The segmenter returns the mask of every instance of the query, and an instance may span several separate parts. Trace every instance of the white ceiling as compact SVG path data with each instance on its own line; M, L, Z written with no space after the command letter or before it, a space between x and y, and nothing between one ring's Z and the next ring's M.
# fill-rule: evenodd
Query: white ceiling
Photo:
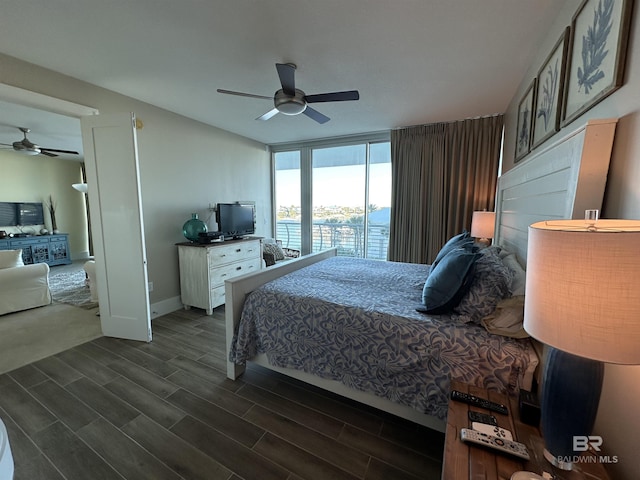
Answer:
M68 75L268 144L380 131L402 126L463 119L504 112L520 83L541 38L549 28L560 0L108 0L2 0L0 15L0 52ZM303 115L290 117L280 114L265 123L254 119L274 107L271 101L215 93L220 88L270 96L280 88L275 63L297 63L296 86L309 94L359 89L360 101L314 104L315 108L332 119L322 126ZM5 104L0 104L0 143L10 143L22 137L16 126L31 127L30 140L45 147L79 150L79 130L64 140L64 127L42 113L26 112L23 117Z

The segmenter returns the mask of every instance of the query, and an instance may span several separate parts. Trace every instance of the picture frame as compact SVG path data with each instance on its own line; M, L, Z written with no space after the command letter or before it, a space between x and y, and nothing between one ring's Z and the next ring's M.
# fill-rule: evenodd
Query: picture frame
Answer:
M529 153L531 149L531 138L533 114L535 103L535 89L536 79L534 79L526 90L521 100L518 105L518 113L516 135L516 141L514 163L516 163Z
M568 58L568 66L566 70L565 89L562 126L567 125L619 88L623 83L632 7L632 0L584 0L572 18Z
M532 146L532 150L543 143L560 129L566 65L570 28L567 27L558 40L545 60L537 74L534 115L533 119Z

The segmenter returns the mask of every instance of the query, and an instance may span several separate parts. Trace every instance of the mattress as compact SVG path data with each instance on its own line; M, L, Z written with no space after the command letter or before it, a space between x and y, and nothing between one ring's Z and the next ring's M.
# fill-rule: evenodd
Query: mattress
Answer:
M334 257L293 272L264 285L247 296L238 330L234 338L229 360L242 365L259 353L265 353L271 365L301 370L320 377L339 381L351 388L372 393L444 420L446 416L450 379L504 392L516 392L519 387L525 387L538 361L529 339L515 339L489 334L482 326L474 324L458 325L446 315L430 316L416 311L429 269L427 265Z

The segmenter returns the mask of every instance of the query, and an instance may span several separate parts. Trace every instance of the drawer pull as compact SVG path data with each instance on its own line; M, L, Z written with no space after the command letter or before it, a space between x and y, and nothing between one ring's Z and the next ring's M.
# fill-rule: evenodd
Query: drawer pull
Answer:
M236 249L236 253L237 251L238 253L242 251L242 250L243 249L240 248Z
M236 268L237 272L238 271L242 269L242 268L243 267L239 266L237 267Z

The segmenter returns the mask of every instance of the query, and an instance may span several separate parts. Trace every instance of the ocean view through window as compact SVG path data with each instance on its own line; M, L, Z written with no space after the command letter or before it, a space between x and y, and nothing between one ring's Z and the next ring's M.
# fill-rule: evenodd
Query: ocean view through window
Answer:
M390 219L391 181L390 144L387 140L334 146L306 147L288 151L278 151L274 152L276 238L282 241L284 246L299 249L304 253L315 252L334 247L338 249L338 255L386 260Z

